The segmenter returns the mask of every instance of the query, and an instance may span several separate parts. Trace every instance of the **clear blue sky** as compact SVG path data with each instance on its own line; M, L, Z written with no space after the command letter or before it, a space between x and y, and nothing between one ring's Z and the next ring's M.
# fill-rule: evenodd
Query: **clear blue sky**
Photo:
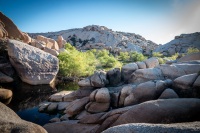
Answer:
M27 32L45 32L56 31L74 28L81 28L88 25L98 25L105 26L114 30L115 31L119 31L130 32L142 35L144 37L157 43L165 43L169 41L175 37L173 36L183 33L188 33L200 31L200 0L0 0L0 11L2 12L14 21L14 22L22 31Z

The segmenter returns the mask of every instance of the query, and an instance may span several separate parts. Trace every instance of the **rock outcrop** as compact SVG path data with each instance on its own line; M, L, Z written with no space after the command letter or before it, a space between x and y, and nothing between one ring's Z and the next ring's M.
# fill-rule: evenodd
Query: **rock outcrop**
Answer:
M129 83L140 83L145 82L151 80L162 80L168 78L173 80L178 77L189 74L196 73L200 71L200 62L198 61L192 61L190 62L176 63L169 65L166 64L155 67L156 68L140 69L136 70L133 74L132 72L131 78L129 79Z
M190 48L195 48L200 49L200 44L199 46L200 40L200 33L198 32L194 33L188 34L181 34L180 36L176 36L175 39L163 45L158 46L154 51L155 52L159 52L166 56L166 55L170 55L169 56L176 54L174 53L187 53L187 49Z
M43 51L26 44L15 40L9 40L8 43L8 53L10 61L13 67L14 67L22 81L33 85L44 84L49 84L54 80L56 75L57 75L59 67L58 64L58 60L56 57Z
M106 49L115 54L115 53L119 53L121 51L131 51L144 52L144 54L150 54L152 50L154 50L158 45L151 41L147 40L143 37L139 35L133 33L117 32L111 30L106 27L102 26L92 25L91 26L87 26L83 28L66 30L61 31L57 32L39 33L29 33L29 34L32 38L36 38L37 35L42 35L49 38L55 39L59 38L58 40L60 48L62 47L62 46L60 42L62 42L62 38L59 37L61 35L68 42L80 50L97 49L102 49L102 48Z
M28 133L26 132L35 133L47 133L45 129L40 126L33 123L22 120L16 113L0 102L0 132L3 133L13 132Z

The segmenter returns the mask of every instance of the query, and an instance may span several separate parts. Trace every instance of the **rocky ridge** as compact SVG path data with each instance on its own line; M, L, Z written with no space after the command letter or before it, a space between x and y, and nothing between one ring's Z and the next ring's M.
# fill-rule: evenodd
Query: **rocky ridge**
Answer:
M72 29L55 32L41 33L29 33L29 34L32 38L36 38L38 35L42 35L49 38L56 39L57 39L58 36L62 36L65 40L80 50L97 49L102 49L102 48L110 50L111 52L116 53L120 51L135 51L144 53L148 54L157 47L157 44L151 41L147 40L143 37L134 33L129 33L113 31L104 26L92 25L81 28Z
M176 53L187 53L187 49L190 48L196 48L200 50L200 32L195 32L197 33L185 34L181 34L180 36L176 36L173 40L165 44L161 45L160 45L153 51L155 52L159 52L166 56L170 56L175 54Z

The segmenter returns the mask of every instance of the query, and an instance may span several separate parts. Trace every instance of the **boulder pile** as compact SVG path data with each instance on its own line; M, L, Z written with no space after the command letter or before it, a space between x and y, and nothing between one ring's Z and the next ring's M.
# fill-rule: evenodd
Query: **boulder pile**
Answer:
M57 131L63 132L68 129L72 132L92 132L99 133L110 127L118 126L124 124L136 123L158 123L163 124L172 123L187 122L200 121L200 117L199 113L200 109L200 92L199 90L200 86L199 81L200 77L199 73L200 69L200 64L199 60L195 60L173 63L170 65L159 65L157 58L151 58L141 62L131 63L122 67L121 71L117 68L111 70L107 72L99 71L96 72L91 76L80 81L79 82L80 89L73 92L64 91L54 94L49 98L49 102L41 104L39 110L45 112L49 112L49 106L52 104L57 104L54 109L54 111L61 111L65 114L60 118L56 118L55 122L44 125L44 127L49 133ZM194 130L187 127L182 129L183 131ZM107 131L116 130L112 128ZM161 124L159 128L163 128Z

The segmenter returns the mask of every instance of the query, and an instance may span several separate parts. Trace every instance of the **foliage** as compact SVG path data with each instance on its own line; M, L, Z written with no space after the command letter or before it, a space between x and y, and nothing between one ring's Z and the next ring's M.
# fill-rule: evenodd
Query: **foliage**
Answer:
M75 48L68 43L68 44L65 45L65 47L68 52L66 52L60 53L58 57L60 61L59 60L59 65L60 69L59 70L59 74L64 76L71 77L78 77L91 75L94 71L96 66L96 60L94 54L90 52L80 52Z
M187 54L196 53L200 52L200 50L199 49L190 47L190 48L187 49Z
M158 52L153 52L152 55L152 57L163 57L163 54L162 54Z
M131 52L130 55L130 61L132 62L143 61L147 59L148 58L141 53L135 52Z
M119 57L118 55L118 60L125 62L129 62L130 60L130 56L128 52L120 52Z
M106 69L110 69L116 67L121 67L122 65L113 55L108 52L110 51L103 49L105 50L98 50L94 49L89 51L92 52L95 56L97 60L98 63L97 66L98 69L103 69L101 68Z

